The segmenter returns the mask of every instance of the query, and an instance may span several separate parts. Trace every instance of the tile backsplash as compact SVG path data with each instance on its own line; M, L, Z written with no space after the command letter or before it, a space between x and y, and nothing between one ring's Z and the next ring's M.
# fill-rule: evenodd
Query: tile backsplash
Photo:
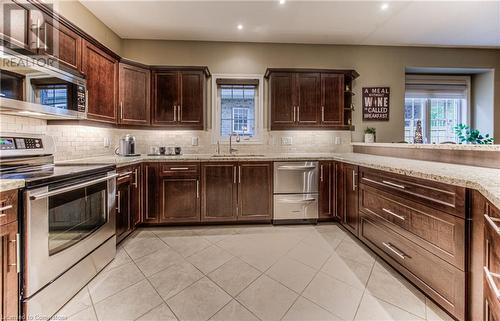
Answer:
M113 154L121 137L128 133L136 137L137 153L147 154L152 146L181 146L185 154L196 153L216 153L216 144L212 143L211 131L156 130L122 129L81 125L47 125L47 121L24 117L0 115L0 132L15 132L45 134L51 135L55 139L56 149L55 160L65 160ZM262 136L262 140L260 144L237 143L233 146L238 149L238 153L264 154L269 153L309 153L348 152L352 150L350 145L351 139L351 132L335 131L265 131ZM228 153L228 144L221 144L221 153ZM198 146L192 146L192 137L198 138ZM282 143L291 140L291 145L286 145Z

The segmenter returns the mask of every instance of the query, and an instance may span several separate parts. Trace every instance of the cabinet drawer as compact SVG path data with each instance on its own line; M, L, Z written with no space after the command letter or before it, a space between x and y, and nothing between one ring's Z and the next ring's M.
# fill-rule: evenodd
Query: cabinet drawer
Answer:
M460 217L465 218L465 188L428 180L415 178L381 171L364 168L360 168L360 182L388 192L432 207Z
M13 222L17 220L18 206L18 199L17 197L18 191L16 190L9 191L0 193L0 225L4 225Z
M454 265L464 271L465 259L464 251L465 229L465 220L449 214L434 209L387 193L364 184L360 184L359 206L361 211L370 214L377 215L385 225L446 261Z
M161 176L169 176L173 177L184 176L199 176L199 163L168 163L161 165L161 173L160 171Z
M379 218L373 215L367 214L361 212L360 233L360 239L411 281L413 283L438 303L452 314L459 320L465 320L465 272L461 271L452 265L439 258L418 245L396 233L381 223Z

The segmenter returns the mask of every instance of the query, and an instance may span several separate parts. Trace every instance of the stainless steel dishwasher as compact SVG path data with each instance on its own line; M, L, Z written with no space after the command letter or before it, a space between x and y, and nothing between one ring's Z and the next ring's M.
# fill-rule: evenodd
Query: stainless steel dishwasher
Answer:
M274 162L274 215L273 219L274 223L316 223L318 219L318 162L314 161L308 162L303 161L299 162Z

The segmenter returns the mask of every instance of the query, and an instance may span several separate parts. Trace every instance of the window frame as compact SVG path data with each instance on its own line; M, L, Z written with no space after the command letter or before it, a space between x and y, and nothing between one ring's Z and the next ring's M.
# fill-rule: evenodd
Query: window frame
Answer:
M438 86L444 83L454 84L455 83L465 83L466 89L465 102L466 106L464 111L462 106L460 106L461 112L460 117L460 123L470 126L471 122L472 109L471 100L471 77L463 75L446 75L406 74L405 83L405 91L403 99L403 107L405 108L407 95L406 96L407 90L406 86L408 83L408 77L415 83L435 80L435 85ZM432 97L421 98L425 100L422 112L422 131L424 142L431 145L431 103ZM406 118L403 116L403 137L406 141L406 128L405 124ZM413 138L412 140L407 143L413 143ZM403 110L403 115L405 115L405 109ZM464 117L466 121L463 121Z
M217 79L258 79L259 83L255 91L255 122L254 137L242 137L242 138L239 144L263 144L263 127L264 103L264 94L263 90L264 84L264 78L262 74L213 74L211 84L212 88L212 143L229 144L229 137L222 137L220 132L221 128L221 97L219 87L217 84Z

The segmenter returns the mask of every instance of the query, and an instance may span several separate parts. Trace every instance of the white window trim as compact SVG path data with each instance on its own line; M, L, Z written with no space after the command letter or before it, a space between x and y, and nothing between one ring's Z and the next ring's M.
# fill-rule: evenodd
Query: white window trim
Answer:
M215 144L218 142L222 144L229 144L229 138L222 138L220 134L221 124L221 108L220 99L218 92L217 79L221 78L230 79L259 79L259 84L256 92L257 96L255 102L255 135L251 138L246 139L242 138L239 144L263 144L263 128L264 96L263 92L264 82L264 78L262 74L212 74L212 125L212 143Z

